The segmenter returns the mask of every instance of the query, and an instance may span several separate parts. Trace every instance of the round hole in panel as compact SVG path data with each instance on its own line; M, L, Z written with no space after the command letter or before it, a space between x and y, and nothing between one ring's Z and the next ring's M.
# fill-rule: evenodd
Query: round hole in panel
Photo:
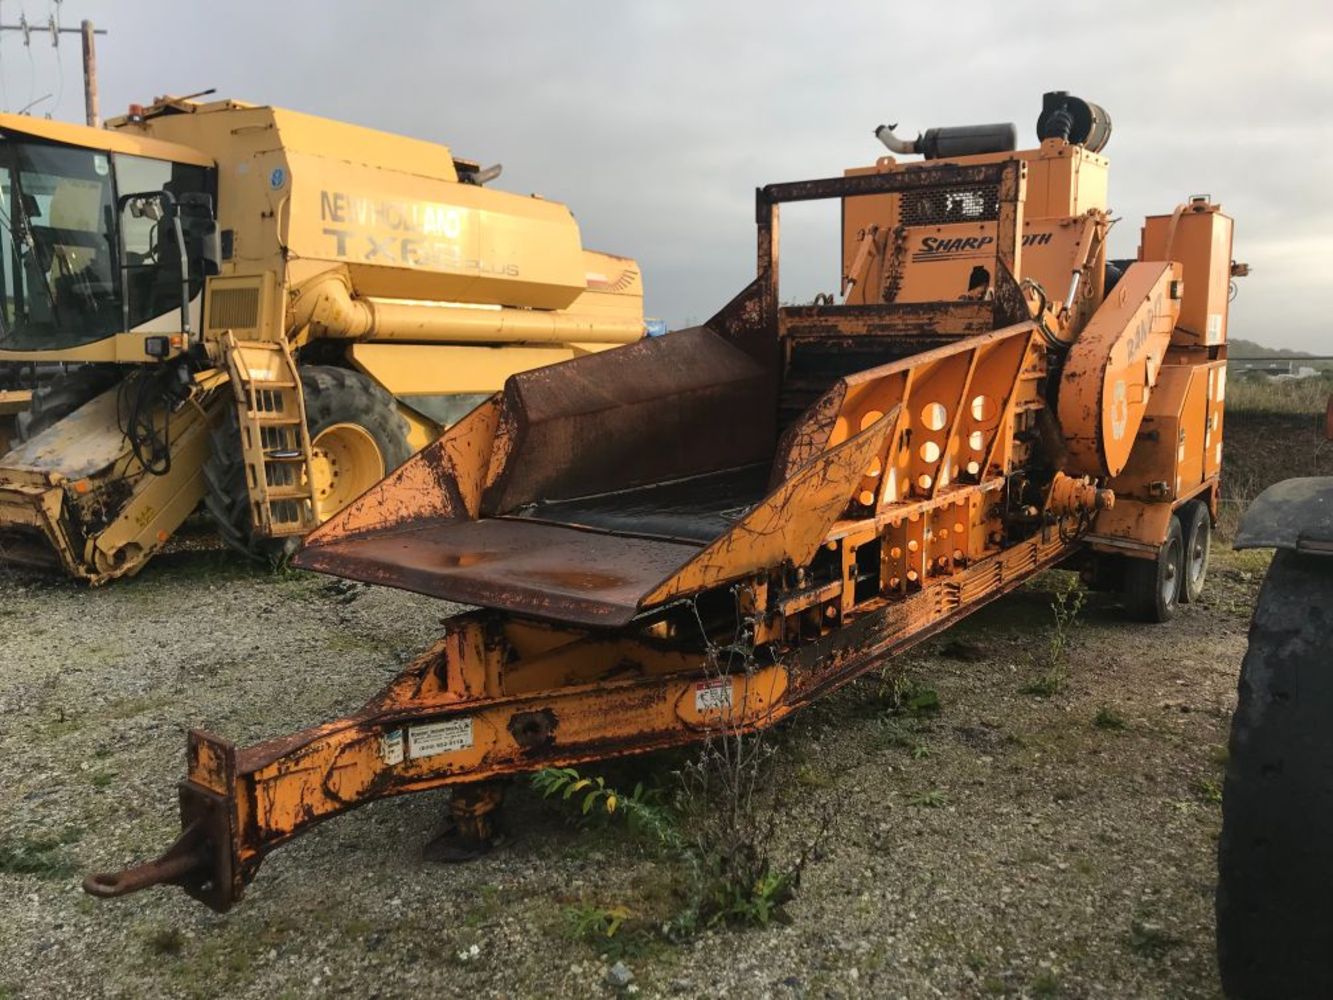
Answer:
M914 539L908 541L907 547L910 552L916 552L919 548L919 543Z
M955 549L953 553L953 557L955 561L963 562L964 554L961 549Z
M895 546L891 548L890 553L892 558L897 559L902 556L902 552L901 547Z
M859 493L858 499L861 504L865 506L871 506L874 502L874 493L868 490L864 490Z
M908 580L914 582L918 579L918 573L914 570L909 570L906 575Z
M933 478L927 474L923 474L918 477L918 486L923 490L929 490L933 483Z
M861 418L859 424L859 429L863 430L870 426L882 417L883 413L877 410L868 410Z
M938 402L930 402L923 407L921 413L921 419L924 426L931 431L940 431L946 426L948 413L944 405Z
M991 426L998 417L998 406L992 397L984 395L977 395L971 401L970 408L972 419L983 426Z
M968 445L974 451L981 452L984 446L984 435L980 430L971 432L968 438Z
M896 589L899 585L901 581L898 577L891 577L889 580L889 584L890 588Z
M874 478L880 476L882 471L882 463L879 457L874 457L871 462L865 473L866 477Z
M960 522L954 522L953 529L956 534L964 532L964 525Z
M979 473L980 467L979 463L975 461L970 461L966 467L967 472L972 475L975 475Z
M927 441L920 446L919 452L921 459L928 463L934 463L939 460L941 453L940 446L934 441Z

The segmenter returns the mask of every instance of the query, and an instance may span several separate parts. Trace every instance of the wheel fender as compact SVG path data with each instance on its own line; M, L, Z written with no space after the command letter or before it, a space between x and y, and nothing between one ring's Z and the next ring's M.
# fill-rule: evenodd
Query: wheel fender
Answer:
M1280 548L1311 554L1333 555L1333 477L1304 477L1285 480L1266 488L1252 503L1244 515L1233 543L1234 549L1261 548Z

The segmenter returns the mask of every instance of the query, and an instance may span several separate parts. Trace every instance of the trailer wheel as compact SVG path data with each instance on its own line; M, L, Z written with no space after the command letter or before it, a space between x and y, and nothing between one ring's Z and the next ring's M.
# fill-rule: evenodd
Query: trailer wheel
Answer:
M1206 578L1211 546L1211 515L1206 504L1200 500L1194 500L1184 506L1179 514L1182 526L1184 544L1183 551L1183 569L1180 600L1186 603L1198 601L1202 595Z
M1224 992L1230 997L1325 998L1333 995L1333 850L1333 650L1333 559L1278 550L1260 592L1239 680L1237 710L1233 715L1223 799L1216 902L1218 956Z
M397 411L393 397L363 374L328 366L309 366L299 369L312 448L311 475L315 493L317 518L321 523L405 461L410 455L407 424ZM241 452L239 422L234 408L228 404L226 418L213 433L211 453L203 468L206 482L205 502L226 544L250 556L275 562L286 560L300 545L299 537L259 538L253 536L249 500Z
M102 365L86 365L58 375L38 387L34 393L28 413L20 416L17 422L18 440L22 442L29 440L71 414L115 384L123 373L114 366Z
M1179 518L1172 515L1166 539L1159 548L1156 558L1149 560L1130 558L1125 560L1123 602L1128 614L1136 620L1157 623L1167 622L1176 614L1182 589L1181 580L1184 567L1183 531Z

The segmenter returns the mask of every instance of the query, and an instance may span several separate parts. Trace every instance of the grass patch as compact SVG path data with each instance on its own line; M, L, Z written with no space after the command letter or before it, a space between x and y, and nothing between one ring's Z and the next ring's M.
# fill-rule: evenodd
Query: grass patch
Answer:
M1297 415L1323 413L1329 396L1333 391L1333 373L1326 373L1321 377L1292 380L1276 381L1264 376L1233 377L1228 380L1225 405L1228 414L1268 413Z
M1097 728L1114 731L1124 730L1127 725L1126 721L1122 716L1109 706L1101 706L1094 717L1093 723Z
M639 958L652 953L662 944L659 924L627 906L618 904L608 906L580 902L565 907L561 913L562 933L566 938L585 944L609 961Z
M1223 796L1221 783L1211 778L1200 778L1194 784L1194 791L1197 798L1207 804L1221 804Z
M1050 1000L1060 995L1062 989L1058 978L1051 970L1044 970L1032 980L1029 990L1031 996L1040 1000Z
M942 702L936 689L911 677L901 668L890 665L882 669L871 697L871 704L878 711L886 715L918 719L932 718L942 711Z
M1052 619L1046 633L1044 649L1033 656L1033 662L1038 672L1019 689L1021 693L1048 699L1063 690L1067 683L1069 651L1073 644L1075 631L1080 623L1079 616L1087 597L1077 576L1063 573L1064 580L1052 594L1050 604Z
M930 748L918 738L916 729L905 725L902 720L891 717L878 720L873 737L876 746L883 749L898 748L906 750L914 760L927 759L931 754Z
M77 869L64 855L62 848L79 840L83 831L77 828L69 828L57 837L11 837L0 841L0 872L54 879L67 878Z
M174 927L159 929L150 934L146 942L146 946L149 952L154 955L175 957L180 955L184 946L184 937L180 930Z
M802 764L797 769L794 776L797 784L807 788L827 789L833 787L835 782L832 776L827 771L810 764Z
M1159 925L1136 918L1132 923L1127 939L1127 944L1131 952L1141 957L1155 960L1163 957L1170 951L1182 944L1181 938L1169 933Z
M909 801L910 805L920 808L941 808L947 806L948 802L947 796L941 789L931 789L913 796Z

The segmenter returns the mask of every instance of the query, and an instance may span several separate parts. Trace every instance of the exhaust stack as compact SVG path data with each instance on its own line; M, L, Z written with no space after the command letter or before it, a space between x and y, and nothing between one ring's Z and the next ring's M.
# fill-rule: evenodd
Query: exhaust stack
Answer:
M989 124L954 127L932 128L910 140L904 140L893 133L898 125L881 125L875 131L875 135L891 152L902 155L921 154L927 160L952 158L1016 150L1017 145L1016 128L1013 123L993 123Z

